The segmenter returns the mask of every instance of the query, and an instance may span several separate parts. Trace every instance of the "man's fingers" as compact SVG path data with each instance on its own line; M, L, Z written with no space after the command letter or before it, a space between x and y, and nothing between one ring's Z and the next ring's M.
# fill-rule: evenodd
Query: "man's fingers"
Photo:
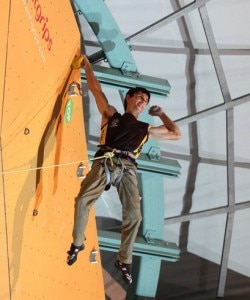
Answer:
M150 106L149 113L150 114L156 114L161 112L161 107L160 107L156 105L155 105L151 107Z

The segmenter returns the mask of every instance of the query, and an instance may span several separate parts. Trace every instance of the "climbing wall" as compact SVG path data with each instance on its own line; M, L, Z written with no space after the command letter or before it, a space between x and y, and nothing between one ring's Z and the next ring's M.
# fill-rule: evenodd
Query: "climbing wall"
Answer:
M66 254L72 240L71 234L73 222L74 198L78 192L81 180L77 175L77 169L82 160L88 169L86 142L82 106L82 97L77 86L80 82L80 69L71 70L71 63L80 50L80 36L70 2L66 0L45 1L39 0L2 0L1 4L0 17L0 108L0 147L1 151L0 168L0 268L1 272L0 289L0 299L24 300L44 299L48 300L77 299L99 300L104 299L104 292L100 257L98 253L93 256L92 251L98 251L97 235L94 214L91 210L87 233L87 247L79 256L77 263L71 266L66 265Z

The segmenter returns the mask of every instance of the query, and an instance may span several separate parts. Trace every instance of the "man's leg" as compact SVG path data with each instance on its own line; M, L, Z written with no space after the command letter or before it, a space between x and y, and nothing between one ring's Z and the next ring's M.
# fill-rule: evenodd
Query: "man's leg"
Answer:
M132 278L130 272L130 265L132 261L133 250L134 244L138 231L142 218L141 214L140 199L137 182L136 176L129 174L131 173L126 172L117 188L121 202L122 206L122 216L121 243L119 251L117 255L117 261L115 265L122 271L124 279L129 285L132 281Z
M100 162L95 162L84 180L82 181L81 188L78 195L75 200L74 224L73 229L73 242L68 252L68 256L67 261L68 265L72 265L77 259L78 253L84 249L84 245L85 235L84 233L88 222L89 212L92 206L102 193L105 187L106 180L106 176L102 166L101 166Z

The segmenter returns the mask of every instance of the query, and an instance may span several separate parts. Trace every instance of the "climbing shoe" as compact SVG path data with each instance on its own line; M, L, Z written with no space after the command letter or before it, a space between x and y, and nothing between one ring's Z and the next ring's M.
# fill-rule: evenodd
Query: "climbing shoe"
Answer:
M130 271L130 266L131 266L130 264L126 264L121 262L118 260L116 260L115 265L115 267L121 271L123 276L123 280L127 283L126 284L130 285L132 282L132 277Z
M68 256L67 259L67 263L68 265L72 265L75 261L76 263L78 253L83 250L84 250L85 246L84 245L78 246L76 246L72 243L69 251L67 251Z

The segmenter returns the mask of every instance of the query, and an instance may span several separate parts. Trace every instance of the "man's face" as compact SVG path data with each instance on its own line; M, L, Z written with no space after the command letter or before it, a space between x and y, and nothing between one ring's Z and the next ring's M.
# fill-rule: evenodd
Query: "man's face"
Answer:
M144 93L140 91L138 92L137 92L132 96L129 97L127 103L129 110L136 111L138 112L136 113L141 113L146 107L148 104L148 98L147 94Z

